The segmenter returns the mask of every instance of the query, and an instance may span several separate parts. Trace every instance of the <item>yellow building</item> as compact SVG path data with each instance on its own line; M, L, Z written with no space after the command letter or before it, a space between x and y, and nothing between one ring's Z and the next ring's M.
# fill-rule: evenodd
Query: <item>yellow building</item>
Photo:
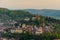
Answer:
M13 33L22 33L24 31L21 29L15 28L17 29L12 29L10 30L12 34Z
M23 32L22 29L17 29L16 28L15 33L22 33Z
M26 24L22 24L22 28L25 28L26 26Z

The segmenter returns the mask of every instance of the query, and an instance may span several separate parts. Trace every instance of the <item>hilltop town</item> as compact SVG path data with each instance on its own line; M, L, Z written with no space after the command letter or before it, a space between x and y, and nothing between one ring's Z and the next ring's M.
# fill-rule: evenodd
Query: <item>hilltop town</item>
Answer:
M20 22L14 21L9 23L10 25L6 25L6 26L4 26L5 23L0 23L0 32L4 34L11 33L13 34L16 33L16 34L21 34L24 33L24 34L29 33L30 35L33 34L33 35L39 35L44 33L52 33L54 31L54 27L51 25L50 24L47 24L45 25L45 22L44 21L45 19L41 20L42 19L42 16L41 17L39 15L34 15L31 18L28 18L28 17L24 18L24 20L20 21ZM40 20L41 20L41 21ZM41 22L41 23L40 23ZM2 35L2 34L1 35Z
M37 14L32 14L23 10L9 10L4 8L0 8L0 38L1 40L28 40L28 39L30 40L37 40L37 39L40 40L41 39L41 40L44 40L45 39L45 37L48 37L46 40L48 40L49 37L51 39L59 38L60 36L58 36L60 32L60 31L59 31L60 29L59 29L59 26L60 26L60 20L49 17L46 17L41 15L38 15L38 13ZM29 36L32 37L29 39ZM40 38L37 38L37 37L40 37ZM27 36L26 38L24 37ZM53 36L52 38L51 36ZM24 36L24 35L26 35ZM36 37L36 39L35 38ZM26 38L28 38L26 39ZM47 35L46 35L47 34Z

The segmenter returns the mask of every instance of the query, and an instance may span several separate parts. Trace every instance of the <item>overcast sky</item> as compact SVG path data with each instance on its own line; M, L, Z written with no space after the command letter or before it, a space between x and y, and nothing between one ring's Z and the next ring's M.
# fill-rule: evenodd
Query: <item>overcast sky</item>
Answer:
M60 9L60 0L0 0L0 7L2 7L12 9Z

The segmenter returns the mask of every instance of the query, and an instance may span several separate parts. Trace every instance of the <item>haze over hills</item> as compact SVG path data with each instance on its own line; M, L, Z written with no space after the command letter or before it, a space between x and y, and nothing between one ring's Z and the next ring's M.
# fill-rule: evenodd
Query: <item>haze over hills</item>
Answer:
M29 9L25 10L28 11L34 14L38 14L37 13L44 16L48 16L53 17L59 19L60 19L60 10L56 10L50 9L39 9L41 10L33 9Z

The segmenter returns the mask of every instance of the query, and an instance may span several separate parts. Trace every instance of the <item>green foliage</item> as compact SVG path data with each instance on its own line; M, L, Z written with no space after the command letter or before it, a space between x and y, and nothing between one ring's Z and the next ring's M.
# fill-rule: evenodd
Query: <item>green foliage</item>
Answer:
M1 15L8 19L9 18L13 20L17 20L18 21L23 20L23 18L27 17L31 17L32 15L32 14L23 10L9 10L5 8L0 8L0 15ZM8 16L8 17L7 18L7 16Z

